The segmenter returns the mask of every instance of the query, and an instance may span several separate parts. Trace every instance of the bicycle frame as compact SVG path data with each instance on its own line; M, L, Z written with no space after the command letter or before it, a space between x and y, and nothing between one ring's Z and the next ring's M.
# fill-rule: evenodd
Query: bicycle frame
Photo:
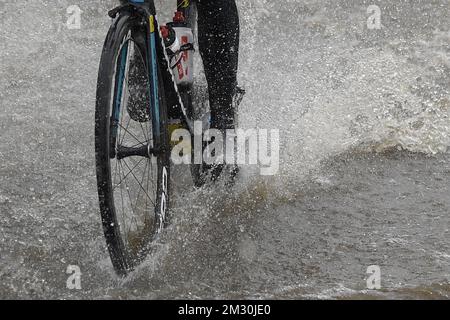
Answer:
M167 55L162 36L158 24L155 6L153 0L120 0L121 5L109 12L110 17L115 18L118 14L124 10L141 16L144 21L148 21L148 27L147 31L148 35L147 62L149 77L151 81L150 95L151 99L151 114L159 125L159 102L158 81L163 81L164 91L167 102L169 108L174 108L189 130L193 134L193 121L189 117L178 90L172 71L169 66L169 59ZM184 16L190 13L191 0L177 0L177 10L183 12ZM162 80L158 78L158 63L161 67L161 74ZM160 135L160 128L157 126L155 134Z

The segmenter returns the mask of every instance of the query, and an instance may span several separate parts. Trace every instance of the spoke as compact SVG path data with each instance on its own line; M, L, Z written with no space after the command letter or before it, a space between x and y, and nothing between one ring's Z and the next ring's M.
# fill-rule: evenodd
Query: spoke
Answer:
M153 172L154 174L153 165L153 158L149 160L151 160L150 166L151 164L151 178L153 185L154 183L154 176Z
M142 143L138 143L140 144L136 144L129 147L130 148L135 148L142 145Z
M142 131L147 143L148 143L149 139L147 136L147 135L144 128L143 127L141 122L140 125Z
M129 188L127 183L125 179L125 184L126 188L130 203L131 209L134 217L135 214L132 203L132 198L130 192L130 188ZM126 233L127 243L128 241L128 237L129 229L128 232ZM126 226L124 222L124 230L126 230ZM127 168L128 166L124 160L125 165L127 165ZM123 171L123 166L122 169ZM125 216L125 211L124 214Z
M136 227L136 229L137 231L139 226L136 216L138 212L138 202L139 196L141 192L141 188L147 196L147 198L149 198L148 194L145 191L142 186L139 182L134 174L132 173L133 176L138 183L140 187L138 194L136 198L136 201L134 206L133 215L130 222L127 233L129 236L131 228L133 224L133 222ZM127 161L123 161L128 168L129 168L126 162ZM131 202L131 195L129 192L129 197ZM133 204L131 203L132 208L133 208Z
M147 167L147 163L146 161L144 172L144 174L140 183L141 187L142 185L142 184L144 181L145 175L145 171ZM137 195L136 200L136 205L137 205L139 198L139 197L141 193L141 189L140 189ZM142 188L143 190L143 187Z
M139 184L139 180L136 177L132 171L131 174L139 185L139 186L152 203L156 208L156 205L155 204L146 191L142 186L143 185ZM128 163L127 165L126 161L123 161L125 165L129 168Z
M135 156L129 156L131 157L126 157L126 159L128 159L131 163L134 166L139 165L141 161L145 160L147 158L145 157L139 157L139 161L136 163L134 160Z
M156 190L155 193L155 200L156 198L157 188L153 178L152 161L152 159L155 159L153 158L150 158L146 160L150 161L148 162L150 163L149 170L151 170L152 174L151 175L151 180L150 178L150 174L147 174L148 180L149 182L150 180L152 184L154 189ZM148 186L147 189L148 191ZM147 171L148 173L148 170Z
M128 118L128 123L127 121L126 129L125 128L124 133L121 140L119 138L119 144L122 145L125 138L125 130L127 130L128 130L131 119L132 118ZM122 112L121 119L122 120L123 118L123 114ZM119 125L121 126L120 123ZM120 135L119 136L120 138Z
M154 196L156 200L157 198L157 187L154 181L153 176L152 163L152 159L148 159L149 164L150 162L149 169L151 173L151 177L150 178L150 174L147 170L147 191L148 189L148 185L150 181L153 186L154 192Z
M153 165L152 160L156 158L152 158L151 160L150 158L151 171L152 175L151 173L151 181L156 191L155 192L155 196L157 192L157 187L155 183L154 174Z
M149 195L147 191L144 189L142 185L139 181L139 180L133 172L131 172L131 174L136 182L137 182L140 188L145 194L155 207L156 207L156 206L152 199ZM126 161L123 161L128 168L129 168L129 167Z
M124 127L120 124L118 125L130 135L141 145L145 145L145 143L140 141L139 139L126 128Z
M118 161L116 161L114 172L113 180L112 182L114 186L115 184L115 183L118 171ZM116 187L113 187L113 192L115 188Z
M122 183L128 176L131 172L130 170L120 181L114 188L113 186L113 191L119 186L122 184ZM136 164L134 166L131 170L133 170L146 158L141 158L141 160ZM117 161L117 163L119 162L121 161Z

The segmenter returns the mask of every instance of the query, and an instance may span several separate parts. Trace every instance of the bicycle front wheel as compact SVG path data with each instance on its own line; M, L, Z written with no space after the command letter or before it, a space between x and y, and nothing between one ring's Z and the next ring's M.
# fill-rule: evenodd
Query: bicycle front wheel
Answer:
M125 12L120 14L109 31L104 47L100 64L97 91L95 131L97 182L101 214L104 232L110 256L116 272L123 275L134 269L149 252L149 244L162 230L166 222L169 194L170 163L167 124L167 112L162 81L151 76L160 74L159 67L156 73L151 73L155 63L149 63L151 56L147 26L140 18Z

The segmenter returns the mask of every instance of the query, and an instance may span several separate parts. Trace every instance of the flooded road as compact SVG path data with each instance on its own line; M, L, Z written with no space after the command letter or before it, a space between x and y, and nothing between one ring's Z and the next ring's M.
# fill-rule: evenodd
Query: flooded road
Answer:
M450 3L446 1L377 2L381 12L381 29L367 29L369 1L287 1L239 0L242 27L240 81L247 93L240 110L240 124L245 127L280 129L280 171L274 177L260 177L256 167L245 167L234 189L228 190L219 185L195 191L184 168L176 168L174 177L173 223L141 267L124 280L115 276L106 251L97 204L93 142L93 126L96 78L102 44L110 22L105 13L116 1L72 1L16 0L0 4L0 298L165 299L175 298L350 299L399 299L408 298L449 299L450 292L450 155L447 151L450 141ZM81 30L68 30L65 24L67 7L75 4L83 10ZM80 290L69 290L66 285L68 265L78 265L82 273ZM367 267L377 265L381 272L381 290L367 290ZM169 3L164 2L164 12L169 12Z

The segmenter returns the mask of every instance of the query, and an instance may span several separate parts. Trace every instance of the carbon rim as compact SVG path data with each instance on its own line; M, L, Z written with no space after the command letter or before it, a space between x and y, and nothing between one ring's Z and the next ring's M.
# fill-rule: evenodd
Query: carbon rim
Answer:
M149 101L150 86L146 66L144 62L145 54L131 35L131 31L129 31L120 48L116 63L111 111L110 150L110 179L112 194L111 211L115 214L122 243L129 261L133 264L143 256L147 244L153 237L159 228L159 221L156 211L158 204L158 158L148 153L147 156L129 156L121 158L120 151L126 148L150 148L154 146L153 132Z

